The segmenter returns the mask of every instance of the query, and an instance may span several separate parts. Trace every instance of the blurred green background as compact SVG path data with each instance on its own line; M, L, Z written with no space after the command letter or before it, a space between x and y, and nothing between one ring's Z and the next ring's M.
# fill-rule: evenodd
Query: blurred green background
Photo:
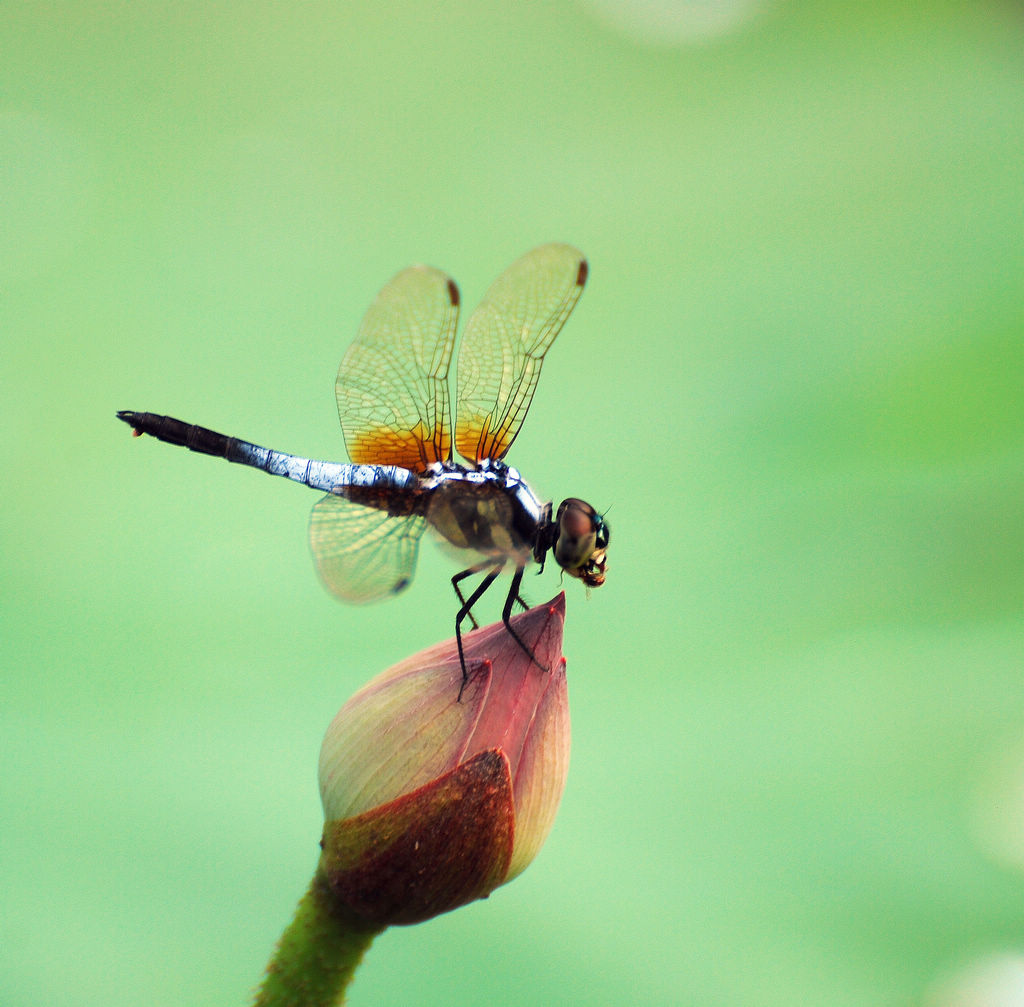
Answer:
M952 1005L1024 1004L1024 9L1009 0L909 4L532 2L5 4L0 12L0 235L3 476L0 1004L215 1005L245 1002L314 868L321 825L315 767L323 730L346 696L376 671L451 632L450 566L430 548L407 595L373 609L341 607L321 589L306 549L309 491L147 440L133 442L115 409L163 411L283 450L342 458L332 378L375 292L399 268L423 260L451 271L471 308L500 270L541 241L571 241L591 259L589 288L549 358L532 411L510 457L545 497L579 495L611 513L609 582L589 600L569 582L566 642L573 707L573 763L560 817L537 862L487 901L377 940L354 984L351 1004ZM551 568L528 586L533 602L559 590Z

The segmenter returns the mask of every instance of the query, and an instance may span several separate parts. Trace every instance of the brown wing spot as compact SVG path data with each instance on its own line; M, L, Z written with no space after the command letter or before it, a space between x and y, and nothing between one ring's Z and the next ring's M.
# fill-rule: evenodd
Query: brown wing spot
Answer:
M447 282L448 292L451 304L456 307L458 307L460 303L460 296L457 286L453 280L449 278Z
M579 264L576 285L582 288L584 286L588 276L588 263L586 259L582 259Z

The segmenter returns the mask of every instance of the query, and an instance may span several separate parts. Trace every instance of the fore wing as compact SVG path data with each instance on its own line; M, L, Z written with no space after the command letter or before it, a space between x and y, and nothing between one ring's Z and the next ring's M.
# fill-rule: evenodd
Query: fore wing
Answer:
M451 445L448 377L458 313L459 297L456 285L445 273L429 267L417 266L401 271L380 292L364 318L356 338L341 361L336 382L336 395L341 423L351 461L359 463L397 466L422 473L431 463L451 459Z
M518 433L531 402L546 353L580 297L587 275L587 262L579 250L564 244L547 244L524 255L495 281L467 323L458 358L458 399L455 441L458 452L470 462L503 458Z

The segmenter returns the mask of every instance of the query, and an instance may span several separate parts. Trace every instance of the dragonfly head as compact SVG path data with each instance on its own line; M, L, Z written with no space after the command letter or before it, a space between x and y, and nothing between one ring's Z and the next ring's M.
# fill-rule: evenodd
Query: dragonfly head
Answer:
M577 498L569 498L561 503L556 514L552 547L556 561L569 575L581 579L588 588L601 586L605 581L606 561L606 552L609 540L610 530L602 515L598 514L592 506Z

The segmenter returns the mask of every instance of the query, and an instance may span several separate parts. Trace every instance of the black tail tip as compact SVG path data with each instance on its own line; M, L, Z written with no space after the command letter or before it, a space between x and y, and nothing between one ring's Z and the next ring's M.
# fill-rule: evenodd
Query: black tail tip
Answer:
M116 417L132 427L133 436L141 436L142 431L139 424L139 415L136 411L121 410L116 413Z

